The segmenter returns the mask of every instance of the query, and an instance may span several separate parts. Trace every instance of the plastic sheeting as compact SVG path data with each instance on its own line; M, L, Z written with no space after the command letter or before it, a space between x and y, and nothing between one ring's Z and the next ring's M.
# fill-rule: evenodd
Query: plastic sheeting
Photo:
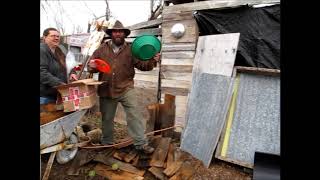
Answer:
M204 10L198 11L194 15L199 27L200 35L222 34L229 33L240 33L240 38L235 66L236 65L276 69L280 69L280 5L274 5L265 7L255 8L244 6L237 8L218 10Z

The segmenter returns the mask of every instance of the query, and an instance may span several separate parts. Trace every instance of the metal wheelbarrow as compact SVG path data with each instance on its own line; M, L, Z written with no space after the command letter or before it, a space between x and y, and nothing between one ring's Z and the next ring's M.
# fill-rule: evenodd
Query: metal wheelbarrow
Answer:
M87 111L87 109L76 111L59 118L46 124L40 125L40 178L41 176L41 154L51 153L51 155L47 165L47 169L42 179L47 179L49 175L51 167L53 163L55 156L58 163L63 164L67 163L75 157L78 150L78 146L79 146L77 134L74 132L75 128L79 123L81 119Z

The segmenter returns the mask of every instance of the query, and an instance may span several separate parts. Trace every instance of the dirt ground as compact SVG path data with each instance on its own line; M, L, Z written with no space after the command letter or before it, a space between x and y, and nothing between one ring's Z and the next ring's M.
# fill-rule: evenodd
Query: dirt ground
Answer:
M252 172L248 169L237 166L233 164L216 159L214 159L211 164L209 168L207 168L201 165L197 166L194 166L196 169L191 179L200 180L209 180L213 179L220 180L248 180L252 179ZM49 180L100 180L107 179L103 177L96 174L95 176L89 176L89 172L94 169L96 163L92 161L80 167L79 176L71 176L67 175L67 170L71 167L72 161L65 164L58 164L56 160L55 160L52 166L49 178ZM127 137L127 132L126 125L115 122L115 140L119 140ZM90 122L94 126L101 127L101 118L99 113L94 113L85 116L82 120L82 122ZM49 154L44 154L41 158L41 163L42 175L44 174L47 162L50 156ZM145 176L144 174L144 179L149 180L155 180L156 178L150 173L147 170ZM102 151L106 151L108 149L99 149L93 150L89 149L90 153L94 154ZM193 163L197 164L199 160L194 159Z

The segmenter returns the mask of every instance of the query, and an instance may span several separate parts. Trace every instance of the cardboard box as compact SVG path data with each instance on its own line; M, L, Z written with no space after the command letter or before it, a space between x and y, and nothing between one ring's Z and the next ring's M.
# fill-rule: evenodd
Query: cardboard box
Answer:
M87 109L92 107L96 104L97 94L96 85L98 85L102 83L97 81L93 79L84 79L82 80L74 81L74 82L64 85L58 86L57 89L61 95L64 109L64 112L70 112L79 110L83 109Z

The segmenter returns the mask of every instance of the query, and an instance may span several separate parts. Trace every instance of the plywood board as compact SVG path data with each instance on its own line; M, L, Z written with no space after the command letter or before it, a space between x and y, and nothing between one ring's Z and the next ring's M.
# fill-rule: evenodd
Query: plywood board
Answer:
M235 60L239 39L240 33L231 33L229 34L211 35L199 37L196 53L194 61L194 66L193 71L196 75L192 79L196 81L197 75L200 73L205 73L221 75L231 77Z

